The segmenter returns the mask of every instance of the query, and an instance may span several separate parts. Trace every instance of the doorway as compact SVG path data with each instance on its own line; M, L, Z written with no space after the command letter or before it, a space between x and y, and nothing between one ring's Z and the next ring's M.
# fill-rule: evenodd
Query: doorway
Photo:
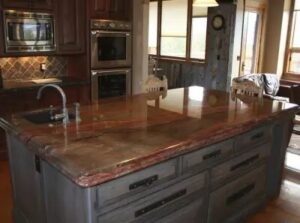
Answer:
M246 8L244 16L243 32L242 45L241 62L240 71L240 75L244 75L252 73L258 73L260 50L260 46L262 30L263 10L258 8Z

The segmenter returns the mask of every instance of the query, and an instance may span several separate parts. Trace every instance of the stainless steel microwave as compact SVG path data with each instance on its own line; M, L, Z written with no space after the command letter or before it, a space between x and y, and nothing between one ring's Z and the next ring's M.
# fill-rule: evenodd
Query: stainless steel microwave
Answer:
M51 51L55 50L54 20L54 15L47 13L27 12L11 10L4 10L4 20L5 42L5 48L6 52L28 52Z

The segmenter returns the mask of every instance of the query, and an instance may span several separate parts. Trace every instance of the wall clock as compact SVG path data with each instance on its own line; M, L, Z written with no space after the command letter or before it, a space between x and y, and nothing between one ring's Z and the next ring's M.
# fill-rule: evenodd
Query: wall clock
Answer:
M214 30L220 30L224 28L225 24L225 20L223 16L219 14L220 15L215 15L212 19L212 26Z

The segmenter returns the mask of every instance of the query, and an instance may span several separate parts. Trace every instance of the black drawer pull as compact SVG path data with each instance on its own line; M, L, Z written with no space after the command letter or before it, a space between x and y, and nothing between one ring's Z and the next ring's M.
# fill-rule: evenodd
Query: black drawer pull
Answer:
M230 168L230 171L234 171L235 170L249 165L259 159L259 158L260 157L258 153L257 155L255 155L242 162L235 165Z
M138 217L147 213L164 205L172 201L176 200L176 199L185 195L187 191L185 190L187 189L183 189L165 198L164 199L154 203L150 205L145 207L145 208L138 210L135 213L135 217Z
M264 136L264 132L260 132L256 134L251 137L251 140L257 140L263 137Z
M129 190L133 190L140 187L145 186L149 186L154 182L158 180L158 175L153 175L155 176L152 176L148 178L142 180L129 185Z
M249 193L255 188L255 184L253 183L243 188L237 192L228 197L226 201L226 204L229 205L235 202L243 197Z
M203 160L207 160L213 158L217 158L220 154L221 156L221 150L217 150L217 151L212 152L203 156Z

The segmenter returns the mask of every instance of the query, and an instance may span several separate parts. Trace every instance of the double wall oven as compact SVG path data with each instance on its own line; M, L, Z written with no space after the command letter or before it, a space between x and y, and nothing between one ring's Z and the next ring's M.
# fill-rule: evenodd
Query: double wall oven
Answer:
M91 64L92 72L91 70L92 90L92 100L96 100L102 98L126 95L131 95L131 77L132 53L131 45L132 47L131 23L124 21L98 20L91 20Z

